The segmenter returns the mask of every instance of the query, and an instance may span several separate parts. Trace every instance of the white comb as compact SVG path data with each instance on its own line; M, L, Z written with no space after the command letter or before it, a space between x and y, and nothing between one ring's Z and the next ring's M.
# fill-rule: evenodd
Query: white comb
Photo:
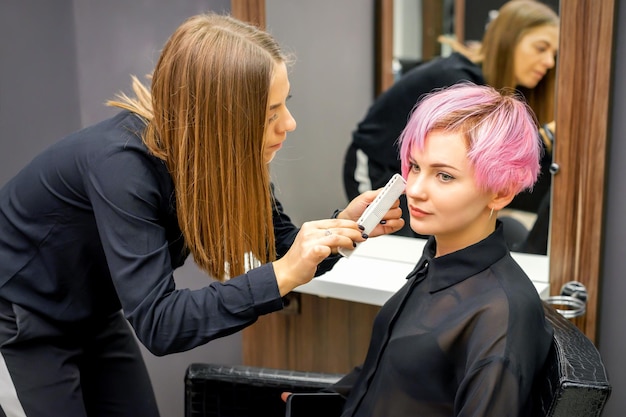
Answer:
M363 233L368 234L373 230L393 204L398 199L405 189L406 183L403 177L398 174L394 174L372 203L368 206L356 222L364 228ZM355 249L338 248L338 252L345 257L349 256Z

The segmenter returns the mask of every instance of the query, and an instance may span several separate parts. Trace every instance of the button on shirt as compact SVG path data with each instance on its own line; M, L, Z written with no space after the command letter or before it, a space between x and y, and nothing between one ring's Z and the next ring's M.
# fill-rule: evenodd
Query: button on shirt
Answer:
M506 246L500 224L495 232L482 241L459 251L435 258L436 242L430 238L415 269L407 278L407 282L382 308L375 320L370 346L364 364L338 382L333 389L344 394L349 393L343 416L391 417L396 416L528 416L532 406L530 397L531 387L547 356L552 340L552 330L545 320L541 301L531 281L512 258Z

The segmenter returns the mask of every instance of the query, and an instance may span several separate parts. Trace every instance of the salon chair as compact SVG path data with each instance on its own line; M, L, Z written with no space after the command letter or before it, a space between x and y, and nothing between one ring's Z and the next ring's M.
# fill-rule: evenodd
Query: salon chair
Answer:
M281 417L285 415L285 405L280 398L281 392L314 392L337 381L342 375L281 370L244 366L231 366L195 363L189 366L185 376L185 417ZM544 308L547 319L554 328L554 340L546 365L533 393L537 407L532 416L561 417L597 417L602 415L602 411L610 395L611 389L604 366L598 351L592 343L578 328L545 302Z

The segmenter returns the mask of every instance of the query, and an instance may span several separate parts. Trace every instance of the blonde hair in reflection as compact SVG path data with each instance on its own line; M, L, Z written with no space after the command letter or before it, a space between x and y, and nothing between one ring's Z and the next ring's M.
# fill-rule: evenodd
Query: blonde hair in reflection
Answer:
M514 70L514 55L516 47L521 39L528 30L546 25L559 26L559 16L547 5L535 0L511 0L503 5L498 12L498 16L488 24L482 40L480 52L484 77L487 84L498 89L505 87L518 89L523 95L535 113L540 124L551 122L555 117L556 72L555 68L549 70L535 88L531 89L516 85Z

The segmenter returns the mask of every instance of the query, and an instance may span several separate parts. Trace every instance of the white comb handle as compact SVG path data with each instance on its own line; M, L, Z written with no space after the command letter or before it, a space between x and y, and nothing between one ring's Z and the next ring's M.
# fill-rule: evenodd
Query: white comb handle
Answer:
M373 230L393 204L400 196L404 191L406 183L400 174L394 174L372 203L368 206L356 222L364 228L363 233L368 234ZM354 249L339 248L339 253L346 257L350 255Z

